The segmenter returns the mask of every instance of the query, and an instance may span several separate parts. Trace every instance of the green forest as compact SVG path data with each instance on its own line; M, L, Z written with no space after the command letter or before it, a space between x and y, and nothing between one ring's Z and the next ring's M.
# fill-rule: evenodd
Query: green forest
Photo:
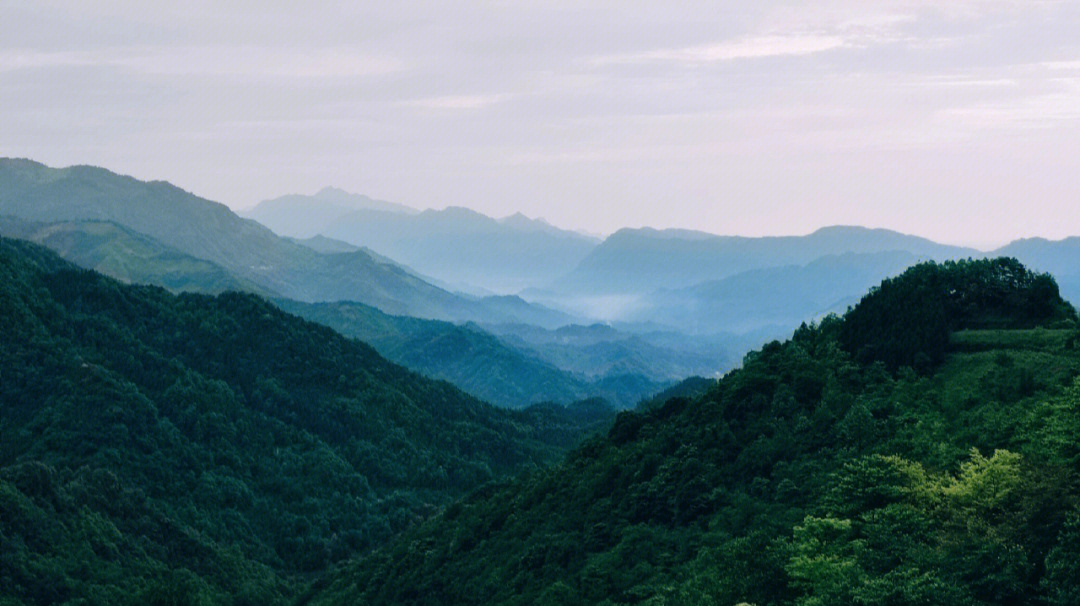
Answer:
M42 246L0 238L0 507L0 604L282 604L349 557L366 552L430 516L462 494L503 476L554 462L585 434L609 426L613 413L601 403L585 402L572 406L538 405L520 412L497 409L466 395L448 383L430 380L384 360L369 346L288 314L255 295L175 295L156 287L126 285L71 265Z
M590 439L562 462L477 491L373 554L353 562L342 573L312 587L303 604L560 604L949 605L1032 604L1062 606L1080 604L1080 390L1076 314L1059 296L1055 283L1010 259L922 264L872 290L844 317L832 316L747 355L743 365L698 396L673 398L642 410L620 413L608 435Z
M844 316L829 316L746 355L741 367L718 380L690 380L618 416L602 401L501 410L387 361L366 344L286 313L255 294L174 294L157 287L128 285L74 266L37 244L0 240L0 605L188 604L470 604L1039 605L1080 604L1080 326L1052 279L1009 259L919 264L873 289Z

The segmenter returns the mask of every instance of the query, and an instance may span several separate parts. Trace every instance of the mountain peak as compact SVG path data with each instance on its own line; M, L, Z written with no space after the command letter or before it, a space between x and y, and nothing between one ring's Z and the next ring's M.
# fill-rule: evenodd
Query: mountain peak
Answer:
M326 186L318 191L314 196L320 198L334 198L358 196L364 198L368 198L365 196L351 193L339 188L331 186Z

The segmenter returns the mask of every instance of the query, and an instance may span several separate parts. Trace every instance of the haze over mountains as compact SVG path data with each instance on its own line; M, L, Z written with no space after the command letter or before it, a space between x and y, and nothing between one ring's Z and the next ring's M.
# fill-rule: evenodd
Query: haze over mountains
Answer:
M357 210L369 210L411 214L419 212L407 206L374 199L362 195L349 193L333 187L327 187L312 195L291 194L261 202L253 208L239 213L240 215L254 219L282 235L303 239L322 234L339 218Z
M822 228L805 236L747 238L681 230L622 229L602 241L515 214L500 221L463 208L423 211L329 188L313 196L286 196L262 203L250 212L290 237L283 237L214 203L162 182L145 183L92 167L52 169L29 160L0 160L0 232L48 245L71 260L129 282L151 282L179 291L219 292L233 288L302 303L355 302L363 312L340 314L346 307L294 307L296 313L317 315L338 329L373 342L386 356L505 406L517 407L548 399L565 402L601 394L620 407L689 374L713 376L735 366L744 351L807 320L842 311L869 287L919 261L1010 254L1058 277L1065 297L1080 298L1080 246L1074 241L1020 240L990 254L885 230L850 226ZM486 344L460 360L440 345L454 333L458 343ZM497 359L512 362L505 373L478 372ZM470 334L448 324L423 324L422 319L474 324ZM503 293L484 296L464 294L455 287ZM413 321L379 319L380 313L420 319ZM584 329L598 320L609 325L604 331Z
M803 236L742 237L716 235L693 230L622 229L600 240L515 214L501 221L461 207L421 211L328 188L312 196L293 195L263 202L247 214L279 233L300 238L312 233L370 249L404 264L452 289L512 293L581 318L619 323L633 331L650 326L696 334L782 332L803 321L846 309L871 285L920 261L1009 255L1056 275L1066 297L1080 301L1080 241L1020 240L990 252L946 244L885 229L844 226L825 227ZM311 226L323 222L321 231Z
M48 246L84 267L97 269L124 281L153 283L178 291L214 292L241 290L275 298L291 298L296 312L321 319L353 336L364 336L386 355L432 377L446 379L502 406L516 408L543 401L569 402L601 395L617 406L629 406L685 375L671 373L660 378L591 373L587 368L560 368L535 352L512 347L479 331L428 320L438 318L485 323L525 323L542 329L562 326L575 320L569 315L530 304L514 296L473 297L445 291L384 256L319 236L300 241L280 237L252 221L239 218L222 205L203 200L165 183L147 183L88 166L55 170L27 160L0 160L0 234L28 239ZM344 321L302 301L343 301L336 309L365 310ZM477 342L476 348L447 347L448 343Z
M321 235L360 246L364 246L466 291L516 292L526 287L543 285L575 267L598 242L597 238L554 227L541 220L517 214L498 220L461 207L419 211L326 187L313 196L292 195L263 202L245 214L282 235L300 238Z
M1080 246L1075 241L1020 240L990 254L885 230L849 226L823 228L805 236L747 238L681 230L622 229L602 241L517 215L497 220L463 208L423 211L329 188L313 196L286 196L262 203L250 212L290 237L283 237L214 203L162 182L142 182L93 167L50 168L28 160L0 161L0 233L44 243L74 262L129 282L150 282L178 291L218 292L237 289L272 297L293 311L375 344L385 356L503 406L518 407L546 400L564 402L600 395L621 408L688 375L716 376L737 365L743 352L802 323L847 308L869 287L919 261L1009 254L1057 276L1066 298L1080 298ZM504 293L482 297L456 292L457 287Z
M1075 312L1059 295L1058 284L1010 259L925 263L986 254L884 230L834 226L803 236L744 239L673 230L623 230L598 243L520 218L499 221L459 209L421 213L351 208L334 223L395 214L447 248L480 241L496 247L488 259L446 254L433 277L377 248L389 243L342 240L323 233L287 237L164 182L143 182L93 167L51 168L25 160L0 160L0 317L9 328L0 339L0 537L0 598L45 605L96 595L102 603L431 603L636 603L651 598L790 604L823 592L873 604L885 589L902 592L893 603L926 603L924 585L953 588L948 604L1024 603L1020 595L1066 596L1080 533L1067 534L1075 487L1076 395L1064 387L1080 373ZM438 285L490 271L490 283L531 276L526 261L570 241L581 258L518 292L478 297ZM1070 279L1080 259L1079 241L1019 240L1002 249ZM852 554L844 566L864 571L849 578L804 563L834 552ZM1005 482L990 506L977 505L984 476ZM437 254L417 244L414 263ZM999 566L1003 556L1032 564ZM910 533L934 525L943 533Z
M1078 370L1075 311L1059 297L1051 278L1031 273L1011 259L916 266L866 295L850 313L798 331L749 355L745 366L692 397L673 397L653 407L620 415L606 436L585 443L558 466L523 475L470 496L376 552L355 560L318 589L311 603L328 606L355 604L774 604L788 606L856 604L996 606L1075 603L1080 545L1075 434L1080 428Z
M281 237L256 222L240 218L223 205L197 197L165 182L142 182L95 167L82 166L54 169L28 160L2 159L0 163L0 213L38 222L71 221L110 221L155 239L173 249L216 263L241 278L279 295L303 301L353 300L370 304L391 313L461 321L525 321L558 326L566 316L524 305L507 314L508 307L499 300L489 307L483 300L441 290L408 270L358 251L328 255Z

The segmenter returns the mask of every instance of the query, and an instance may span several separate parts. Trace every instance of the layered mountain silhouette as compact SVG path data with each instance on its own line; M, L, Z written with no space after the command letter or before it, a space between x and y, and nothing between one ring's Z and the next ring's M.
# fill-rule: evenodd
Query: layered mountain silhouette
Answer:
M926 239L887 230L848 226L825 227L805 236L754 237L722 236L684 230L626 229L616 232L593 250L572 272L556 281L553 286L555 291L594 294L646 293L662 288L683 288L711 280L718 280L744 271L790 265L804 265L824 256L857 253L905 251L922 258L935 260L966 257L979 254L973 249L938 244Z
M542 285L572 270L600 240L572 231L559 229L539 219L530 219L519 213L502 219L495 219L465 208L456 207L418 212L401 206L375 202L363 196L345 194L336 190L324 190L313 196L288 196L261 203L247 214L281 235L303 238L318 234L376 251L453 287L467 291L509 293L528 287Z
M327 187L313 195L291 194L261 202L241 215L255 220L280 234L303 239L307 239L322 234L331 225L343 216L358 210L371 210L410 214L418 212L404 205L373 199L362 195L349 193L337 188Z
M434 378L447 380L465 391L488 402L507 408L521 408L540 402L555 402L565 404L600 396L618 408L630 407L668 384L689 374L662 364L652 365L645 363L598 372L584 359L576 365L560 365L526 347L517 347L495 337L475 325L461 326L446 322L386 314L373 307L357 302L306 303L280 298L234 276L216 264L174 250L149 237L108 222L91 221L40 223L10 217L0 217L0 235L28 240L45 245L81 267L93 269L127 283L155 284L177 292L219 293L231 290L265 294L279 307L369 343L390 360ZM526 304L503 297L492 299L494 305L507 308L507 314ZM641 352L624 352L639 360Z
M241 218L223 205L197 197L163 181L144 182L94 167L83 166L55 169L28 160L2 159L0 163L0 213L38 222L75 221L109 221L155 239L171 249L215 263L240 279L281 296L302 301L352 300L368 304L390 313L459 321L522 321L557 327L569 317L525 304L516 307L511 315L500 300L488 305L484 300L452 293L433 285L403 267L375 258L361 250L327 255L278 235L254 221Z

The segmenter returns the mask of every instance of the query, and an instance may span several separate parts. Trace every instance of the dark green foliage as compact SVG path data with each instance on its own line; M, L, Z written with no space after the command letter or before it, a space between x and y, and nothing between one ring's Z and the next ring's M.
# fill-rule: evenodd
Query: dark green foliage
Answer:
M943 334L917 342L941 344L943 354L921 374L899 363L893 373L878 358L856 359L840 336L860 335L863 345L876 347L864 324L875 318L881 338L897 340L916 313L859 311L798 330L788 342L774 342L747 356L744 365L701 394L619 415L607 436L587 441L559 466L485 488L381 550L357 561L312 594L311 604L603 604L912 605L1066 604L1075 599L1076 510L1080 489L1077 438L1080 433L1080 384L1070 389L1080 371L1080 355L1065 345L1074 330L1071 311L1052 292L1008 261L922 267L865 299L864 304L889 310L903 302L894 292L922 295L905 303L916 311L924 300L944 308ZM952 328L997 327L958 339L979 347L948 350ZM987 281L967 286L952 271ZM875 351L905 353L899 345L887 342ZM932 296L941 280L949 286L938 300ZM1029 327L1062 323L1060 329Z
M128 286L70 265L37 245L0 238L0 524L0 596L19 603L142 604L272 604L285 602L302 582L418 523L464 492L504 475L549 462L578 441L584 431L605 427L612 413L600 405L583 403L571 409L549 406L514 412L493 408L442 382L429 380L384 360L369 346L288 314L253 295L173 295L157 287Z
M518 409L540 401L565 403L601 395L621 407L629 407L667 384L657 379L613 388L557 368L529 353L512 348L474 325L458 326L448 322L389 315L363 303L343 302L313 304L277 298L275 304L289 312L326 325L350 337L363 340L391 360L436 379L447 380L471 394L499 406ZM149 283L173 290L216 294L230 290L267 294L261 288L234 276L216 264L174 250L157 241L110 222L83 221L51 223L37 223L10 217L0 217L0 235L22 238L47 246L71 262L128 283Z
M1073 512L1059 534L1058 540L1046 559L1046 575L1043 581L1043 587L1047 596L1047 602L1054 606L1074 605L1080 603L1080 512Z
M1075 315L1071 307L1060 298L1056 284L1050 276L1031 272L1013 258L920 264L908 269L899 277L885 280L880 287L873 289L845 318L840 335L842 345L861 362L882 361L892 370L902 366L911 366L922 372L941 362L947 350L950 332L962 329L995 328L1023 328L1071 321Z

